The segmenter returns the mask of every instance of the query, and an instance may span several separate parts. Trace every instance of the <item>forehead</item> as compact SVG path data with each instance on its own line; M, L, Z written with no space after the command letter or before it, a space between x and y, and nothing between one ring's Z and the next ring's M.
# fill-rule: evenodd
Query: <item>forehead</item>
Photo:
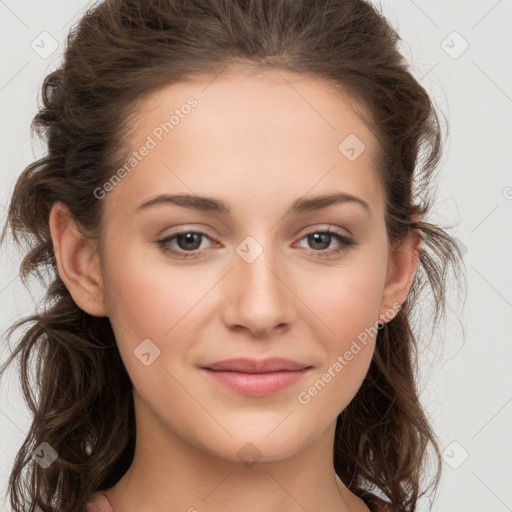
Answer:
M325 81L283 70L258 70L248 69L228 69L219 75L198 77L162 87L141 101L130 122L128 144L134 152L145 146L151 148L131 169L122 184L124 199L131 197L131 202L153 194L169 191L180 191L224 198L230 204L234 182L240 186L236 191L243 198L264 191L268 200L284 198L288 194L294 197L334 189L357 195L365 195L368 202L379 202L380 190L375 162L377 158L378 142L361 114L365 111L344 94Z
M140 101L134 113L131 142L142 141L147 134L153 133L160 123L164 123L174 117L171 128L173 137L187 131L187 126L194 122L194 130L201 126L203 139L208 134L210 138L221 138L225 132L233 139L247 147L251 141L246 137L255 133L268 144L276 131L285 128L294 129L279 132L281 138L296 140L305 135L313 142L330 134L328 142L335 142L340 138L354 132L363 140L369 153L374 153L377 148L375 137L370 129L366 110L359 101L334 86L332 82L284 70L272 69L264 70L240 66L227 69L216 75L196 75L195 78L161 87ZM186 106L192 97L198 106L190 109ZM195 118L187 123L180 123L186 117ZM163 136L171 133L167 130ZM265 140L264 131L268 134Z

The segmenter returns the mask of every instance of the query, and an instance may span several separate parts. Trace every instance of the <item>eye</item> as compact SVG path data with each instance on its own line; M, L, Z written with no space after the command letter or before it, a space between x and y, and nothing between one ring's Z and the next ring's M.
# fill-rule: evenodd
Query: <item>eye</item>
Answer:
M157 243L165 254L169 254L177 257L181 259L196 257L203 237L210 238L206 233L193 231L184 231L169 236L157 241ZM176 239L179 250L173 249L170 243ZM187 252L191 250L195 252Z
M301 238L300 240L308 239L307 241L315 250L309 251L313 257L324 258L328 258L335 257L349 250L350 247L357 245L357 242L351 238L330 229L313 231ZM204 249L201 249L201 242L204 238L211 239L206 233L197 231L183 231L168 236L162 239L155 241L163 253L179 259L197 258ZM332 241L338 242L339 246L333 249L324 250L330 246ZM176 241L177 249L172 245Z
M333 249L327 251L323 250L318 250L312 251L312 256L320 258L329 258L338 256L349 250L350 247L357 245L357 243L353 239L335 231L329 229L325 230L320 230L311 232L303 237L301 240L306 239L311 246L317 249L323 249L328 248L333 240L338 242L339 246Z

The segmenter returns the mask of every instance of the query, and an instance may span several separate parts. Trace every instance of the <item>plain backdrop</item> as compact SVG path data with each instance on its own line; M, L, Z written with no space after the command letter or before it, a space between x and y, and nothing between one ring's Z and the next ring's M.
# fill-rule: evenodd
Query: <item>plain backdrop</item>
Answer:
M435 335L434 341L421 352L420 396L440 441L445 462L440 488L433 508L434 512L503 512L512 510L512 272L512 56L512 0L449 1L431 0L388 0L378 4L402 37L401 48L414 74L431 95L441 113L447 117L450 130L440 168L434 219L456 237L464 256L468 287L467 298L451 294L446 322ZM43 155L44 148L38 139L30 139L29 125L37 110L42 79L60 63L67 33L91 2L77 0L55 0L51 2L0 0L1 73L0 78L1 131L0 146L0 214L4 223L9 198L17 176L29 163ZM31 421L20 394L14 365L0 383L0 510L10 510L6 496L6 486L16 452L24 440ZM37 282L27 291L18 277L20 255L9 244L0 252L0 318L2 362L7 353L4 331L16 320L32 313L43 292ZM426 510L428 501L424 500L418 510ZM425 317L421 325L429 327L429 319Z

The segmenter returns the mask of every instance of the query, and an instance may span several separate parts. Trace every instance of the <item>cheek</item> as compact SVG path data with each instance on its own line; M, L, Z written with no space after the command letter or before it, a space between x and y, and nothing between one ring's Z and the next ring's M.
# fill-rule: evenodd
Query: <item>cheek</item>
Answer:
M165 303L169 306L168 311L173 311L170 302L169 292L167 296L162 296L162 290L155 286L149 272L126 265L120 265L110 272L108 283L107 300L108 311L114 327L123 331L123 337L129 336L134 342L160 335L167 320L162 314L161 304Z
M162 335L172 327L173 314L180 300L178 289L162 279L162 273L156 269L155 265L149 264L142 251L134 244L130 244L116 232L117 237L112 236L109 240L108 252L104 255L105 269L105 283L104 292L107 309L119 348L122 354L132 355L135 348L145 339L150 339L160 348Z
M380 293L375 284L375 277L369 274L359 275L354 271L347 275L340 274L332 279L330 288L322 293L317 293L314 300L315 312L319 318L318 331L325 333L317 340L322 344L324 352L323 363L314 376L301 390L302 394L298 396L298 402L307 406L307 412L318 418L325 417L328 422L343 411L355 396L366 376L373 356L375 345Z
M109 314L113 321L119 323L118 328L124 327L131 337L144 339L156 334L161 335L165 324L169 327L172 313L179 302L180 283L171 280L160 262L156 264L155 257L157 249L152 247L148 248L145 244L138 240L139 235L135 235L128 230L124 231L118 229L110 234L106 248L103 255L105 280L105 298Z
M352 265L348 264L337 269L330 269L323 275L316 274L307 279L305 291L307 290L308 304L320 321L331 335L330 337L335 345L348 343L366 328L375 325L378 318L382 297L385 275L384 263L373 258L360 259Z
M182 272L164 272L163 268L148 264L136 251L125 251L125 258L118 264L110 265L105 289L109 315L119 351L125 367L137 392L144 397L146 402L158 404L157 397L170 396L180 396L181 388L169 374L174 374L174 366L182 366L185 353L185 345L175 341L189 339L183 329L190 323L181 321L198 299L187 293ZM190 286L190 278L186 285Z
M385 278L386 260L378 257L378 251L365 251L336 269L330 268L324 273L312 275L304 282L303 294L309 289L315 291L306 295L317 320L318 332L324 333L320 339L325 353L323 364L313 380L307 384L302 404L310 400L315 403L314 408L318 408L318 415L327 410L341 412L357 393L367 373L374 351L379 310Z
M108 256L105 285L105 297L111 322L119 347L124 359L133 356L133 352L143 340L150 339L162 352L172 350L175 354L181 351L179 340L188 340L199 322L193 320L201 309L202 301L205 294L218 279L210 273L196 272L177 266L166 265L165 258L158 256L148 262L148 253L133 245L125 244L122 251L117 244L118 252L123 254L122 260L115 257L114 251Z

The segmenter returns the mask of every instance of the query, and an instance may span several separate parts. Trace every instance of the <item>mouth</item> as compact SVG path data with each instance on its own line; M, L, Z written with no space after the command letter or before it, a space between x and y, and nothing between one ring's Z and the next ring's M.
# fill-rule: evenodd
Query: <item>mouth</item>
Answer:
M200 368L201 372L217 383L231 390L241 394L252 396L268 396L293 385L299 382L314 367L284 359L274 358L261 361L246 359L232 359L210 364Z

